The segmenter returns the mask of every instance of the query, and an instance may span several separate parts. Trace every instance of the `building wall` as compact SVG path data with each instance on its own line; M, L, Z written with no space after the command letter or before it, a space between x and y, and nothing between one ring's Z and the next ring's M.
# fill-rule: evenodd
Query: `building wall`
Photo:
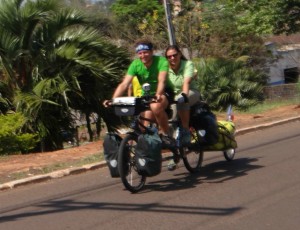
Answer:
M266 86L264 89L264 94L266 98L266 99L270 100L287 99L292 99L299 96L300 95L299 91L300 92L299 84L280 84L282 85Z
M274 46L272 49L273 54L276 58L276 59L269 67L269 79L268 84L271 85L275 85L284 84L285 82L284 70L287 69L294 68L298 68L299 71L300 69L300 49L299 45L295 45L291 46L284 46L280 49L275 50Z

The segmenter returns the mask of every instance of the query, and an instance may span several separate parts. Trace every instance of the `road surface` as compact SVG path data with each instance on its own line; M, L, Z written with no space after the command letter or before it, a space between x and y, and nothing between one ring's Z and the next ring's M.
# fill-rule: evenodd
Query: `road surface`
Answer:
M17 188L0 192L0 230L7 230L28 229L32 230L65 229L79 230L108 229L113 230L132 229L164 229L249 230L278 230L299 229L300 218L300 122L291 123L239 136L237 140L239 145L235 159L231 162L227 162L221 152L208 152L204 154L203 168L198 175L190 175L182 164L176 171L168 172L165 165L161 174L152 178L147 178L146 188L138 194L132 194L125 190L119 179L111 179L106 168L100 169L86 173Z

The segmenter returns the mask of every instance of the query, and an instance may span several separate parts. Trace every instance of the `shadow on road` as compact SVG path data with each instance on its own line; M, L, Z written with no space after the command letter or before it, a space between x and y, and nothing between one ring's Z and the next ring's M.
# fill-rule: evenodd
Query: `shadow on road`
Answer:
M227 161L220 161L208 164L202 167L199 173L191 174L187 173L175 174L171 179L157 181L146 184L145 189L141 192L162 191L169 191L183 189L189 189L197 186L203 183L222 183L228 180L247 175L247 172L263 167L263 166L253 164L259 160L255 158L240 158L229 162Z
M249 171L261 168L264 166L257 165L253 164L259 160L256 158L240 158L229 162L225 161L221 161L212 163L204 166L202 169L201 174L202 178L201 180L206 183L222 183L228 180L234 179L238 177L245 176L246 176Z
M79 202L72 200L66 199L68 200L63 200L47 202L40 205L35 206L35 210L0 217L0 223L11 221L16 221L20 219L28 218L47 215L70 212L75 212L87 210L111 211L138 212L150 212L174 214L202 215L213 215L217 216L228 215L232 214L242 209L241 207L222 208L200 207L195 207L180 205L165 205L157 203L137 204L124 203L102 202Z
M230 215L243 209L242 207L219 208L205 207L195 207L180 205L166 205L155 202L156 203L137 203L101 202L82 202L71 199L62 199L43 202L39 204L33 204L34 210L25 212L22 211L22 209L12 210L2 213L0 217L0 223L38 216L49 215L53 214L78 211L82 210L123 211L149 212L182 214L197 215L216 215L214 216ZM181 173L175 174L172 179L156 181L146 184L145 189L138 194L133 195L131 196L141 195L154 191L161 191L163 192L182 189L189 189L205 183L222 183L235 178L247 175L248 172L262 167L254 164L257 160L256 158L241 158L230 162L222 161L205 165L198 174ZM21 212L23 213L8 214L10 211ZM96 190L101 188L93 188Z

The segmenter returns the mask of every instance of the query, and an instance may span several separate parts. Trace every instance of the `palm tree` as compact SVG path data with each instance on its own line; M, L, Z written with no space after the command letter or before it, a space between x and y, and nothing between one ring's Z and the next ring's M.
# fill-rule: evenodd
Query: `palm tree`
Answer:
M198 64L199 82L200 91L203 97L210 105L214 110L225 110L229 105L233 105L238 109L245 110L259 103L263 100L263 89L265 76L261 73L246 66L244 62L238 61L233 61L221 59L208 59L206 60L202 59Z
M110 97L111 89L116 85L123 73L124 68L128 63L128 55L124 50L113 45L101 38L95 29L90 28L84 15L78 11L61 7L59 0L38 0L34 1L14 0L3 0L0 4L0 30L5 36L0 39L0 55L5 77L5 84L10 85L13 95L10 99L14 101L15 109L23 113L29 119L24 129L39 133L41 139L45 141L47 150L58 149L62 147L62 139L59 134L59 129L70 129L72 125L71 109L78 109L85 113L98 112L102 110L99 100Z

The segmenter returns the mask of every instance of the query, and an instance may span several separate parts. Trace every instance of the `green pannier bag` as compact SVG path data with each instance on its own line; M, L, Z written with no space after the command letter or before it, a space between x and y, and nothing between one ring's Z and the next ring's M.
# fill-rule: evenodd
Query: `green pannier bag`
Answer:
M157 132L152 133L154 134L150 134L146 133L141 135L140 134L137 141L136 150L136 156L137 167L139 174L149 177L157 175L161 172L162 164L162 157L161 152L162 146L162 142Z
M118 153L120 144L122 140L122 138L117 134L113 133L109 133L105 136L103 144L104 153L104 157L109 169L112 178L113 177L120 177L118 169L118 164L117 166L118 160Z

